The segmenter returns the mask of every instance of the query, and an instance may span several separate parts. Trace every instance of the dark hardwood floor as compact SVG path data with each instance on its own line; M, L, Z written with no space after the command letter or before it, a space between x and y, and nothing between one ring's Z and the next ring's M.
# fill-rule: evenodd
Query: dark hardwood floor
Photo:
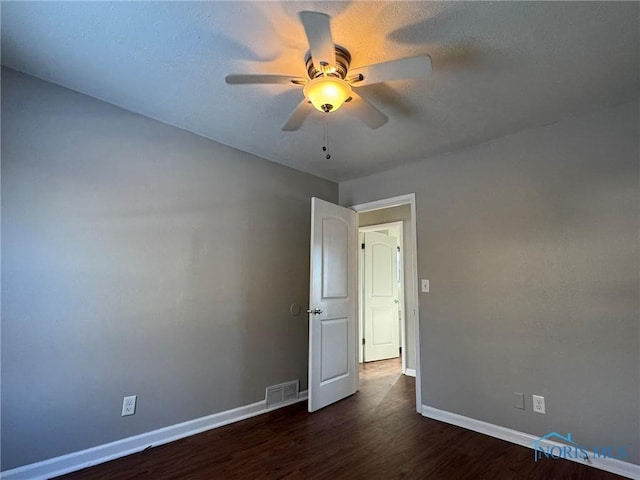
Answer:
M353 396L313 414L306 413L306 403L302 403L207 432L61 477L66 480L185 479L276 479L282 478L353 479L574 479L612 480L622 478L590 467L563 460L544 459L534 463L532 450L420 416L415 411L414 379L400 374L400 360L392 359L361 366L360 391Z

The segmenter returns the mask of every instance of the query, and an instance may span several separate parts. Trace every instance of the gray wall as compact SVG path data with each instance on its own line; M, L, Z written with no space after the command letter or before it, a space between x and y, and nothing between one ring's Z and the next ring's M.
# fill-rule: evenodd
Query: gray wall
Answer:
M639 261L639 136L638 103L633 103L502 138L482 145L340 184L340 204L351 205L413 192L417 195L418 277L431 279L431 294L420 294L420 316L423 404L536 435L571 432L578 443L589 446L626 444L631 462L639 463L640 402ZM532 414L531 393L545 396L547 415ZM513 391L526 392L526 412L512 408Z
M406 322L405 326L406 344L406 368L415 369L415 317L409 308L414 296L415 282L409 266L413 263L411 225L411 205L403 205L396 207L388 208L359 213L359 225L361 227L393 222L398 221L403 221L403 259L405 265L403 269L405 305L405 312Z
M290 303L308 304L310 196L337 202L337 185L244 153L82 95L3 68L2 81L2 470L8 469L264 399L265 386L297 378L305 390L307 374L307 316L290 316ZM134 417L120 417L122 397L137 393L139 406Z

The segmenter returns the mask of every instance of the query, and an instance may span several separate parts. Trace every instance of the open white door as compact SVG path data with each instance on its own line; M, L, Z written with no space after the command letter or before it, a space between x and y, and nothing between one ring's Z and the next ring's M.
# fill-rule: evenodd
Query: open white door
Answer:
M365 232L364 237L364 322L364 361L368 362L391 358L400 357L399 346L399 309L397 263L397 238L374 232Z
M355 393L358 381L358 365L356 347L357 325L357 214L353 211L316 198L312 198L311 219L311 244L309 330L309 378L308 411L312 412Z

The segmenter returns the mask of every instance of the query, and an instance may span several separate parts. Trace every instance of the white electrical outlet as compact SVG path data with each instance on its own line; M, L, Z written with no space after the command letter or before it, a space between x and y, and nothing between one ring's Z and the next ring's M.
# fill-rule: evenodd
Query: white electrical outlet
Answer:
M546 413L545 408L545 398L542 396L537 395L533 395L532 397L533 403L533 411L537 413L544 414Z
M122 412L122 416L127 416L135 414L136 403L137 397L136 395L132 395L134 396L130 396L124 397L123 401Z

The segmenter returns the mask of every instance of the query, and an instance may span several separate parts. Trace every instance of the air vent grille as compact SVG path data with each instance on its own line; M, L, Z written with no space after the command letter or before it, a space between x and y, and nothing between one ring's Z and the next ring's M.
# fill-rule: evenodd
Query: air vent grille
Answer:
M266 388L266 406L269 408L277 405L283 403L298 399L299 395L299 380L297 380L271 386Z

